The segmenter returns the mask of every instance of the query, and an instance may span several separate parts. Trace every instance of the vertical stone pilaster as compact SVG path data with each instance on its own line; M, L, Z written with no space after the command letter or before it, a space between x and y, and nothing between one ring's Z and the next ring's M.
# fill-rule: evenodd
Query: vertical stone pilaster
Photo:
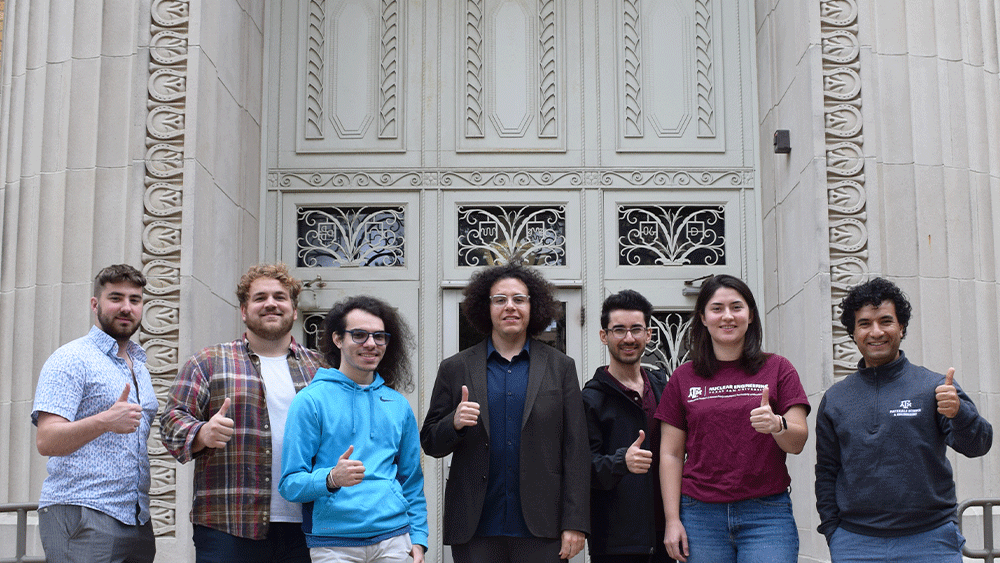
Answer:
M839 323L839 304L848 289L865 279L868 273L868 241L863 143L860 44L858 37L858 5L856 0L820 0L826 169L826 185L828 201L834 377L843 376L855 371L856 353L850 337Z

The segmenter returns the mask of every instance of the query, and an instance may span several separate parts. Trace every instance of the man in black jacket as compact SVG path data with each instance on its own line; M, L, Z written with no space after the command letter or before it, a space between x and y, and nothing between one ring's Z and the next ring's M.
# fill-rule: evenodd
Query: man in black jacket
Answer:
M630 289L608 296L602 307L600 338L611 356L609 366L599 367L582 392L588 425L591 457L591 535L588 540L592 563L664 563L674 561L667 556L663 542L664 516L658 478L659 423L653 419L665 382L663 373L642 369L640 362L650 336L648 327L652 311L651 303L640 294Z

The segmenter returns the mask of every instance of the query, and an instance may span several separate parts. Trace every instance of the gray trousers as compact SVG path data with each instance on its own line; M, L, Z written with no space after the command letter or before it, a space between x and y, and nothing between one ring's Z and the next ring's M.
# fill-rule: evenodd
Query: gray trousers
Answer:
M39 535L48 563L152 563L155 555L155 541L151 521L139 526L127 525L104 513L90 508L73 505L52 505L38 510Z

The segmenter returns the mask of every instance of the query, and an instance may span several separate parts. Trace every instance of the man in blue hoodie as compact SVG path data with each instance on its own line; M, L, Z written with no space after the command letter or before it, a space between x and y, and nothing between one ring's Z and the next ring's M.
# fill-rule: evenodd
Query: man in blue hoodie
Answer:
M412 377L408 353L413 343L411 332L396 310L381 300L361 295L338 302L325 317L320 347L330 365L338 368L318 370L311 384L295 396L288 413L279 493L290 501L304 503L303 527L313 563L407 561L423 563L428 534L426 502L423 491L419 436L415 416L406 398L398 391L412 389Z
M886 279L876 278L851 290L842 302L841 322L853 338L863 357L856 372L828 389L817 412L816 500L821 522L817 529L827 537L833 563L908 561L916 563L962 563L961 548L965 540L957 529L956 492L951 465L946 456L946 445L968 457L984 456L992 445L992 428L954 379L954 367L943 375L910 363L899 348L910 318L911 306L902 291Z

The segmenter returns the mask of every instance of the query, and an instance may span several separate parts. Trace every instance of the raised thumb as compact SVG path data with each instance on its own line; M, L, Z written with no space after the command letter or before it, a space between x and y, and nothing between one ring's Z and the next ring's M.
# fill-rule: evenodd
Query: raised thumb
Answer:
M639 434L637 439L632 445L638 448L641 448L642 444L644 441L645 436L644 431L640 429Z
M221 417L226 417L227 412L231 404L231 399L226 397L222 406L216 414Z
M461 402L468 402L469 398L469 394L468 387L464 385L462 387L462 395Z
M341 455L339 459L349 459L351 454L353 453L354 447L353 445L350 445L346 451Z
M121 395L118 400L118 402L127 402L129 397L131 387L130 383L126 383L125 387Z
M761 407L769 406L769 386L765 385L762 392L761 401Z
M953 381L955 370L952 366L948 371L946 375L945 384L950 386L953 385Z

